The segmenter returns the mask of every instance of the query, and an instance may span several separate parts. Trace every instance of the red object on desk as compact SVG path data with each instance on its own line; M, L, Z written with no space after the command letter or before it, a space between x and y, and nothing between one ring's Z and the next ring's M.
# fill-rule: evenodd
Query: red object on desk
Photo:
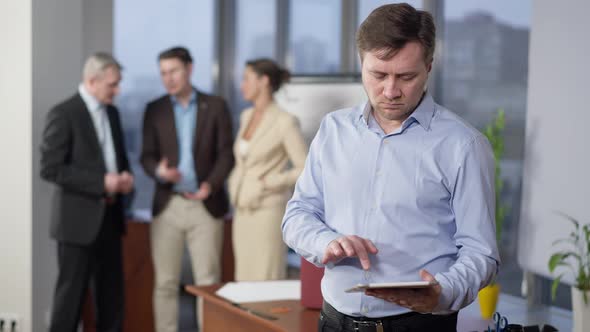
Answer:
M313 309L321 309L323 300L321 290L321 282L324 272L324 268L319 268L305 260L304 258L301 258L300 278L301 280L301 304L305 307Z

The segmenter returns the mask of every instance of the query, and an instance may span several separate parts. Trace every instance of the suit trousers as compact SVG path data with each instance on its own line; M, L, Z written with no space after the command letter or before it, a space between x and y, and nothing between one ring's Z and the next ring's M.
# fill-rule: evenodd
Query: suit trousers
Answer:
M152 256L155 274L155 286L153 298L155 325L156 332L178 332L178 297L184 248L186 244L190 255L194 281L196 285L211 285L220 281L221 271L221 257L223 237L223 221L210 215L202 202L187 199L175 193L161 213L155 217L151 225L150 233Z
M91 245L78 245L62 242L58 242L57 258L58 262L58 276L53 303L49 332L76 332L80 320L81 310L89 284L92 291L96 316L96 331L103 332L114 332L122 330L124 310L124 295L121 236L115 224L113 209L107 206L99 234Z
M240 281L256 281L286 279L286 262L287 248L282 239L281 223L285 210L285 205L269 206L255 209L237 208L234 217L232 231L232 238L235 262L235 280Z

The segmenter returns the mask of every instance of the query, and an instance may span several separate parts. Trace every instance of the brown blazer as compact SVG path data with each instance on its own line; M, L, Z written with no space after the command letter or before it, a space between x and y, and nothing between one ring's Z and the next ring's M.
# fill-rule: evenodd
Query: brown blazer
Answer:
M212 193L203 203L210 214L216 218L221 217L229 211L229 204L227 195L224 188L225 181L234 164L232 150L233 138L231 118L226 102L220 97L197 92L198 111L193 156L197 175L200 181L206 181L211 185ZM156 180L156 189L152 209L153 216L157 216L165 207L173 193L173 183L163 183L156 178L156 168L162 158L167 157L171 166L177 166L179 161L179 148L172 102L168 94L158 99L149 103L144 114L143 133L143 143L140 161L146 173Z
M279 206L283 209L290 196L290 192L304 167L307 151L307 146L302 135L297 118L291 114L281 110L274 102L266 110L258 127L249 141L249 147L246 157L240 157L236 141L234 148L236 163L228 181L228 187L232 204L236 207L254 209L261 207ZM241 116L238 137L242 137L253 113L253 107L244 111Z

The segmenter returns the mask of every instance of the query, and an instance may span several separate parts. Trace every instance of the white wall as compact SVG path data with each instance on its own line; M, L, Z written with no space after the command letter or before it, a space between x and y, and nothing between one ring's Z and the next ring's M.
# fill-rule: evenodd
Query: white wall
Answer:
M48 312L50 308L56 274L55 243L48 238L51 186L41 181L38 175L39 149L40 138L45 116L50 107L75 92L81 76L81 67L85 58L94 51L112 51L112 0L101 1L37 0L2 0L0 5L0 91L3 121L0 121L0 150L3 155L0 167L0 313L16 313L22 318L24 325L20 331L45 331Z
M32 292L31 287L31 242L32 220L31 174L32 162L31 142L32 90L31 79L32 41L31 18L32 4L30 0L21 0L17 1L0 1L0 94L2 121L0 121L0 150L2 154L0 165L0 313L15 313L24 318L23 331L30 331L30 324Z
M584 223L590 223L590 211L588 207L590 196L590 128L589 89L590 67L587 62L590 57L590 21L587 16L590 11L590 2L586 0L572 0L565 2L549 0L534 0L530 44L525 155L523 179L523 196L519 234L519 262L524 269L550 277L547 266L548 258L558 248L551 245L554 239L566 237L572 230L570 223L556 214L558 210L577 218ZM565 280L571 282L572 278Z

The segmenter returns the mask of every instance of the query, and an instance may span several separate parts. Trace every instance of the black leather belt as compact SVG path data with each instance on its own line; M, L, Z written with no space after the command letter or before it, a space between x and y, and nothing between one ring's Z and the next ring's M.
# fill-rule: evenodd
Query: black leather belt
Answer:
M423 314L415 312L410 312L398 315L375 318L365 317L355 317L346 315L339 312L328 303L324 301L320 317L320 325L324 323L328 326L334 328L347 332L402 332L425 331L438 331L443 332L452 331L456 331L457 313L446 315L441 315Z
M377 318L348 316L339 312L325 301L322 306L322 313L324 317L319 318L322 319L327 319L329 322L338 323L344 331L367 332L402 331L408 331L405 327L398 323L408 318L420 315L419 313L411 312L398 315Z

